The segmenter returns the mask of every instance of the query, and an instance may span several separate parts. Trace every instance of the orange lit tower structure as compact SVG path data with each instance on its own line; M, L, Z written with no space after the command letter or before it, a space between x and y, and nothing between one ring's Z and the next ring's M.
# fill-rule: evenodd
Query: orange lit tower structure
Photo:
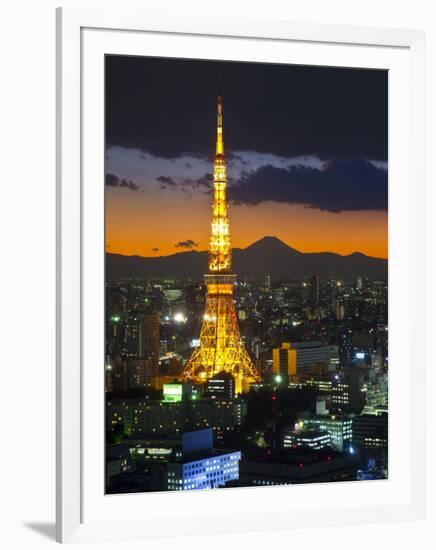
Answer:
M217 135L213 180L214 186L213 213L209 246L209 273L204 276L207 292L204 318L200 334L199 345L194 351L183 373L183 379L195 382L203 382L223 371L230 373L235 377L235 388L238 393L247 390L249 383L258 382L260 378L245 348L241 338L234 303L234 287L236 275L231 272L232 262L230 232L226 196L227 183L222 120L222 99L220 94L218 100Z

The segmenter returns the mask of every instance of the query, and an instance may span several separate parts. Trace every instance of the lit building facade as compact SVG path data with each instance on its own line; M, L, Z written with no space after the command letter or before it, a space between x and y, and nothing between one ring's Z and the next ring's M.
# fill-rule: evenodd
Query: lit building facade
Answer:
M188 490L211 489L225 486L228 482L239 479L239 462L242 454L238 451L224 453L218 452L205 453L204 456L187 458L179 462L168 463L167 468L167 490Z
M239 463L241 456L241 451L233 451L217 450L213 448L213 437L211 428L183 433L182 456L179 460L168 462L167 467L166 490L193 490L212 489L224 486L228 483L239 479Z
M286 342L282 343L281 348L273 348L273 371L285 377L289 377L303 375L312 373L316 371L334 371L338 367L339 359L337 346L324 345L322 342L314 341L312 342L306 342L290 343Z
M127 434L158 434L165 433L178 434L188 429L213 428L217 438L222 437L223 433L231 431L243 425L247 414L247 405L244 399L197 399L195 394L186 399L179 395L176 385L171 385L171 393L164 396L164 400L128 398L124 399L108 399L107 404L106 421L108 430L111 430L122 423Z
M220 398L229 399L233 399L235 395L235 382L233 377L230 373L222 372L207 380L204 391L206 396L210 397L213 399Z
M301 430L317 430L326 432L330 434L332 447L339 451L343 451L352 440L353 434L353 420L351 416L345 415L319 415L301 419L297 422L299 425Z
M353 424L353 441L360 446L368 448L387 448L388 444L388 413L376 415L369 415L363 414L355 417Z
M160 318L158 313L147 313L143 322L139 324L138 345L140 357L147 359L149 364L150 376L157 375L159 368L160 342Z
M282 447L287 448L306 447L314 450L318 450L331 446L331 436L327 431L311 430L294 430L283 433Z
M287 384L290 377L295 376L296 372L296 350L292 348L290 343L282 343L281 348L273 348L273 372L281 376L285 382Z

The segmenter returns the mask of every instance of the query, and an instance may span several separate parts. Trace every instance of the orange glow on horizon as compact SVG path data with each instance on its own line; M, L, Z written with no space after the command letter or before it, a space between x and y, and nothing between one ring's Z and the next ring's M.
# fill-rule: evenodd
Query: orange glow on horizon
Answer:
M275 236L290 246L302 252L332 252L344 255L358 252L375 257L388 258L388 218L386 212L373 211L344 212L336 214L289 204L268 202L253 206L229 204L229 214L233 248L245 248L265 236ZM153 195L145 193L138 193L136 200L132 201L128 190L111 190L106 196L106 251L112 253L150 257L166 256L189 250L176 247L176 243L190 239L199 245L190 250L204 251L208 249L210 234L211 196L199 193L188 200L179 194Z

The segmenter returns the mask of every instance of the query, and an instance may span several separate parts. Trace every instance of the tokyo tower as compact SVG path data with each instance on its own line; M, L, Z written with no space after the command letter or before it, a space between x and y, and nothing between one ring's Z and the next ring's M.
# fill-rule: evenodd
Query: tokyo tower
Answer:
M185 381L203 382L223 371L232 374L235 379L236 392L240 393L247 390L250 383L257 382L260 378L245 348L241 338L234 303L234 287L236 276L231 270L232 266L231 245L226 193L227 182L223 135L222 114L222 98L220 93L218 97L217 112L217 130L216 151L214 159L213 184L214 189L213 210L209 248L209 272L204 276L207 292L205 310L198 346L191 355L182 376Z

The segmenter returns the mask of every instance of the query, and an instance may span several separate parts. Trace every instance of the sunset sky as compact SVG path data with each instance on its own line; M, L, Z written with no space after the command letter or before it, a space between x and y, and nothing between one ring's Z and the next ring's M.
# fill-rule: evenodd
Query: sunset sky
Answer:
M223 95L224 138L227 158L229 208L233 246L242 248L267 235L275 236L302 252L327 251L348 254L357 251L377 257L387 258L387 72L381 71L203 61L172 60L133 57L109 56L106 61L106 239L108 252L144 256L161 256L192 249L207 250L211 218L211 174L215 141L216 97L220 81Z

